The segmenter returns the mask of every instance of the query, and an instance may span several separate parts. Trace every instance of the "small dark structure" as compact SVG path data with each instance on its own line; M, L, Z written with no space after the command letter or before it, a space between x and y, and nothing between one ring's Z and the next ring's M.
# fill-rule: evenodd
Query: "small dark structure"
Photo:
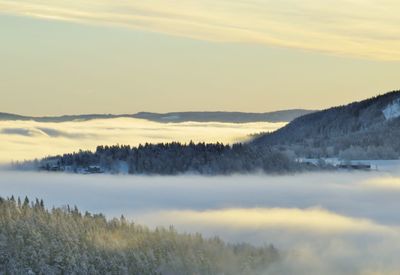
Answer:
M90 173L92 174L99 173L103 173L103 172L100 166L93 165L88 167L85 170L86 173Z
M342 163L337 165L337 167L341 169L354 170L371 170L371 165L369 164L364 164L360 163L356 164L350 163Z
M61 167L57 165L53 165L52 167L51 165L49 171L54 171L54 172L58 171L62 171L62 168Z
M58 165L53 165L47 164L38 168L40 169L38 170L41 170L55 172L63 171L63 168L62 167Z

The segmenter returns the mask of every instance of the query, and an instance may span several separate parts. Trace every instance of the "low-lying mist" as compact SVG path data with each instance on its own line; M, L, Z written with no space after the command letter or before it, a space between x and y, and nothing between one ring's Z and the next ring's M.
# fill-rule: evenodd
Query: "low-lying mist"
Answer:
M128 118L109 119L55 123L28 121L0 121L0 163L27 159L40 158L47 156L82 150L94 150L97 145L108 145L121 144L135 146L139 144L177 141L182 142L214 142L233 143L247 140L250 134L272 131L285 125L285 123L270 123L266 122L248 123L191 122L177 123L158 123L140 119Z
M0 172L1 196L25 196L43 198L47 206L76 205L81 209L93 212L101 212L110 217L117 217L122 214L135 222L153 227L174 225L179 232L200 232L206 236L217 235L229 242L249 242L256 245L273 244L284 253L284 262L274 266L268 272L274 274L396 274L400 268L398 257L400 253L400 199L400 174L395 169L390 172L366 172L354 173L346 172L301 174L288 176L268 176L264 175L217 177L186 176L164 177L52 174L48 173Z

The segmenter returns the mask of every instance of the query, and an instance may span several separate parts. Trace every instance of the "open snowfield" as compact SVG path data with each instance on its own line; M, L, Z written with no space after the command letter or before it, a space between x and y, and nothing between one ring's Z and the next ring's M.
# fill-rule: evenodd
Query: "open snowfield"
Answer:
M80 150L94 150L97 145L110 145L121 144L135 146L146 143L170 142L174 141L185 142L214 142L233 143L247 140L250 134L273 131L285 125L285 123L270 123L266 122L248 123L228 123L210 122L158 123L140 119L127 118L110 119L56 123L28 121L0 121L0 163L27 159L40 158L50 155L74 152Z
M1 196L16 195L43 198L48 207L76 204L80 209L104 213L109 217L118 217L123 214L136 222L154 227L158 225L167 226L173 224L179 231L200 232L207 236L217 235L228 241L235 242L247 241L257 245L272 243L284 252L286 256L283 264L273 267L282 274L396 274L400 269L398 258L400 254L400 165L392 162L389 170L382 172L353 172L317 173L283 176L269 176L263 175L220 177L183 176L167 177L55 174L50 173L0 172L0 184Z

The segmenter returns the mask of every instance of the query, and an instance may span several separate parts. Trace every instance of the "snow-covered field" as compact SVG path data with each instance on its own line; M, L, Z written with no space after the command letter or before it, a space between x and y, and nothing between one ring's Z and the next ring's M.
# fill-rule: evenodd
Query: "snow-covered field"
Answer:
M80 209L105 213L109 218L123 214L136 222L152 226L173 224L179 231L200 232L207 236L220 235L223 239L234 242L245 241L255 244L272 243L287 253L283 264L276 266L280 274L396 274L400 269L398 258L400 254L400 163L396 162L388 171L315 173L286 176L268 176L264 175L219 177L180 176L176 177L160 177L56 174L48 173L0 172L0 196L16 195L43 198L48 206L72 205L76 204Z
M274 123L262 122L237 124L239 123L197 122L171 123L158 123L140 119L125 118L110 119L56 123L48 123L29 121L0 121L0 163L27 159L40 158L45 156L72 152L80 149L87 150L94 150L97 145L110 145L121 144L135 146L141 143L152 143L177 141L182 142L215 142L232 143L246 140L250 134L275 130L285 125L285 123Z

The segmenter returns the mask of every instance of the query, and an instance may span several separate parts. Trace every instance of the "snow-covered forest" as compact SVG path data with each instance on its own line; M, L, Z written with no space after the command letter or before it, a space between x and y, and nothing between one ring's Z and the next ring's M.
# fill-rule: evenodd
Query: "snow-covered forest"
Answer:
M12 197L6 199L0 198L0 274L7 274L263 274L272 263L279 261L280 257L279 252L271 245L256 247L245 244L226 244L218 238L205 239L199 234L180 234L172 227L167 229L163 228L151 229L128 221L122 216L118 219L107 220L104 215L100 214L81 213L76 207L69 207L46 209L42 200L37 200L30 202L28 198L22 199Z
M140 174L159 174L170 175L186 173L203 174L224 174L257 172L261 171L274 173L298 171L312 168L296 162L283 153L266 147L259 147L242 144L226 145L219 143L212 144L198 143L180 144L182 143L173 143L148 144L132 147L123 145L107 146L98 146L95 152L87 151L81 151L60 156L49 157L39 161L27 162L16 166L20 168L31 167L44 170L78 172L102 172Z

